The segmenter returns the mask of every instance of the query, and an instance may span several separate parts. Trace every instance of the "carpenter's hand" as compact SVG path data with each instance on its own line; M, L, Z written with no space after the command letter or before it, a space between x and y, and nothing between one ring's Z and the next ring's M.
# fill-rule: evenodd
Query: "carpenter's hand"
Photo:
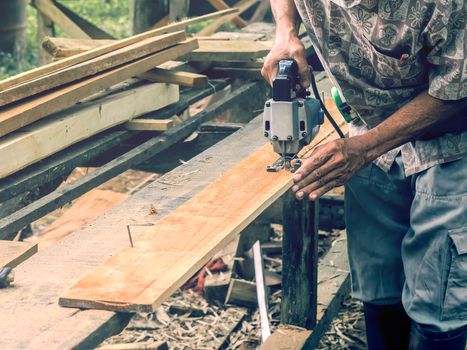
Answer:
M261 73L264 78L271 85L274 78L277 74L278 62L283 59L294 59L297 63L301 80L301 84L302 88L308 88L310 85L310 70L307 61L305 48L297 35L285 35L283 36L276 36L274 44L270 52L265 59L265 61Z
M333 188L345 184L352 176L369 162L364 146L358 138L347 138L330 142L322 146L317 147L309 157L302 159L302 165L295 173L293 179L295 183L291 190L296 194L297 200L307 197L311 200L315 200Z

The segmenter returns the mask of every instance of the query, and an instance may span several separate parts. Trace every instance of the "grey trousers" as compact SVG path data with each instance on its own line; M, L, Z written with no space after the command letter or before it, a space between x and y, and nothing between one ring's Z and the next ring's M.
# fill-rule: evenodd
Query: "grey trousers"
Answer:
M409 317L416 322L427 326L437 331L447 331L458 328L467 324L467 158L435 166L415 175L405 177L401 160L399 156L389 172L385 172L373 164L365 168L353 177L346 186L346 212L349 258L353 296L365 302L377 304L392 304L402 302Z

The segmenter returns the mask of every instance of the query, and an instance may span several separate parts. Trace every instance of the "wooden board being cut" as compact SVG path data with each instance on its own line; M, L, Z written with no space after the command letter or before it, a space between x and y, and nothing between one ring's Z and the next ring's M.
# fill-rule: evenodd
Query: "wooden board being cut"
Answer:
M87 102L35 123L5 137L0 139L0 152L2 159L2 165L0 169L0 179L28 166L69 146L109 128L122 123L149 112L157 110L179 100L179 89L177 85L171 85L160 83L153 83L144 85L94 101Z
M80 81L73 83L62 88L51 91L26 100L19 104L14 104L3 109L0 113L0 137L20 128L30 124L60 110L70 107L80 100L113 85L149 70L165 62L185 54L198 47L197 40L190 40L175 46L119 67L110 70Z
M38 250L37 244L22 242L0 240L0 268L4 267L8 267L13 268L15 267L36 253Z
M208 261L213 254L227 244L265 209L290 188L293 182L291 173L287 171L272 173L265 172L266 166L272 164L278 157L267 143L231 169L220 178L169 215L160 220L157 225L149 229L136 240L134 247L125 248L109 259L100 267L76 283L59 301L61 306L84 308L92 308L128 312L152 312L169 296ZM319 136L311 144L311 148L334 137L333 128L328 122L322 126Z

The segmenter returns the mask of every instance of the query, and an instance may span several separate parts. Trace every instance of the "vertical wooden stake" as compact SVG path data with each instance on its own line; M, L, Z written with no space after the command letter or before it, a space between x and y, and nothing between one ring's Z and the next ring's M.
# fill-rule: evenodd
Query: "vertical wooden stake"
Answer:
M261 249L260 241L256 241L252 248L253 250L255 275L257 296L258 304L260 315L260 321L262 337L263 344L271 334L269 323L268 292L265 280L263 260Z
M51 37L55 36L55 31L53 22L46 17L37 9L37 38L39 45L38 44L39 56L39 61L40 65L43 65L52 62L53 58L46 51L42 49L42 43L43 39L47 36Z
M305 200L300 201L296 200L292 192L288 191L284 196L283 215L283 256L282 281L281 323L311 329L316 325L317 304L317 253L318 203Z

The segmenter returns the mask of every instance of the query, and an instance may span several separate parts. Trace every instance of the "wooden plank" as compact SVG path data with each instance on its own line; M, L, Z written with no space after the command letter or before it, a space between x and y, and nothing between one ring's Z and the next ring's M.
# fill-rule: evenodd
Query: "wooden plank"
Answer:
M0 240L0 268L5 267L15 268L17 266L21 263L26 260L37 252L38 248L37 244L25 242L8 241Z
M155 68L147 72L142 73L137 77L144 79L155 82L162 82L180 85L182 86L198 88L204 88L208 86L208 77L205 75L195 73L180 71L173 71L166 69L159 68Z
M34 0L32 3L34 7L40 11L44 15L61 28L67 33L71 36L77 38L92 38L69 18L54 4L52 0Z
M235 61L247 61L265 57L269 52L272 46L262 43L264 42L241 40L199 40L199 48L183 57L184 60L191 61L206 61L210 62Z
M317 290L318 226L319 211L317 202L301 201L296 200L294 193L289 192L284 196L283 219L283 226L282 281L281 322L283 324L302 327L310 330L316 324Z
M226 16L222 18L217 19L211 24L207 26L196 34L202 36L207 36L211 35L217 31L222 25L230 21L244 12L257 3L260 0L242 0L235 4L235 8L238 9L238 13Z
M133 61L173 46L186 39L185 33L181 31L147 39L109 53L76 65L10 88L0 92L0 106L8 104L40 93L99 73Z
M3 136L13 131L30 124L60 110L70 107L80 100L97 92L153 68L162 63L182 55L192 50L198 46L196 40L190 40L186 42L120 67L115 68L84 80L69 85L61 89L50 92L28 100L22 103L4 108L0 115L0 136Z
M271 41L256 41L244 39L240 36L240 39L222 38L198 38L199 48L183 58L183 60L196 61L223 62L225 66L231 67L231 61L237 61L237 65L239 65L243 68L248 67L261 68L263 62L254 64L248 62L256 59L265 57L269 52L272 46ZM106 40L90 40L62 38L48 38L44 41L43 45L47 52L55 57L66 57L92 49L106 44L110 42Z
M209 3L217 10L223 10L231 8L225 1L221 0L208 0ZM236 27L240 29L245 27L248 23L239 16L234 16L236 17L232 18L232 23L234 23Z
M201 22L206 20L221 17L238 11L235 9L231 9L212 13L183 21L173 23L163 27L152 30L124 39L113 42L109 44L66 59L54 62L45 66L40 67L17 75L4 80L0 82L0 91L50 73L59 70L66 68L97 57L104 54L117 50L124 47L141 41L148 38L168 33L184 30L187 26Z
M163 131L167 130L173 126L173 120L169 119L162 119L164 120L156 119L134 119L127 122L122 125L124 129L128 130L137 131Z
M69 146L100 132L139 116L162 108L179 100L178 86L158 83L144 85L97 100L82 104L24 128L19 132L8 135L0 140L0 152L4 161L0 171L0 179L28 166Z
M250 281L239 279L232 278L230 281L225 300L225 304L228 304L244 306L251 308L257 308L258 304L256 290L256 283Z
M266 166L272 164L277 158L270 145L266 144L230 170L222 177L160 221L156 227L149 229L135 242L135 246L124 249L106 261L106 263L75 284L71 289L60 298L60 305L69 307L94 308L117 311L134 312L138 311L149 312L154 310L173 292L206 263L213 254L228 243L266 208L290 188L293 183L291 173L284 171L273 173L265 173ZM325 122L319 135L303 153L326 140L335 137L332 126Z
M24 208L0 220L0 239L10 239L15 236L19 229L45 215L51 211L58 208L124 171L152 157L193 133L203 123L212 119L241 101L246 97L257 92L260 87L258 83L250 83L243 86L224 98L211 105L206 109L195 116L170 129L159 136L155 137L102 166L95 171L69 184L62 187ZM161 111L162 116L165 111Z
M57 219L51 224L47 226L40 236L34 237L29 240L39 244L40 251L69 235L80 230L88 223L94 220L101 215L103 215L106 211L120 203L128 197L128 194L107 190L103 190L95 188L78 199Z
M79 54L83 52L88 51L110 44L114 42L114 40L107 40L85 39L74 39L59 37L46 37L42 42L42 48L49 54L55 58L61 58L73 56Z

